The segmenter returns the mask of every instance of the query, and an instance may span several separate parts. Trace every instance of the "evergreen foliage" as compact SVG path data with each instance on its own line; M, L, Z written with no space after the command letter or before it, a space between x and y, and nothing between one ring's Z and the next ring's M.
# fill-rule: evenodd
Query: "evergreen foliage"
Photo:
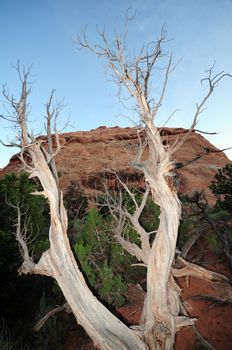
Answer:
M210 187L212 191L217 197L218 198L217 202L217 206L223 209L230 211L232 210L232 164L228 164L224 167L219 169L217 174L215 175L215 179L212 183Z
M17 243L14 236L15 229L15 225L17 221L17 206L20 206L21 216L21 223L22 227L27 224L31 236L28 239L29 248L32 248L32 242L33 244L33 251L35 258L39 258L42 252L40 248L37 253L37 244L40 245L40 242L47 238L47 232L49 225L48 221L49 221L48 209L46 205L46 200L41 196L34 196L30 193L40 190L38 186L35 182L28 178L28 174L24 173L18 175L12 173L0 178L0 215L1 219L0 226L0 239L1 243L4 247L0 260L0 265L8 261L8 265L11 269L12 264L9 264L10 255L16 262L16 255L18 265L20 264L20 260Z
M187 242L195 233L199 232L200 236L199 241L202 243L199 247L202 253L209 248L213 254L217 254L219 256L225 256L230 264L232 245L232 233L227 223L228 219L231 217L231 213L218 203L214 207L210 207L205 197L204 191L195 191L188 195L179 195L182 202L182 219L179 230L178 242L178 246L181 250ZM200 251L198 251L198 256L200 256Z
M73 246L75 254L80 263L89 283L91 287L95 289L101 298L107 303L115 306L119 306L123 304L125 300L124 296L129 282L136 278L136 274L144 274L143 269L134 269L131 265L136 262L135 258L129 255L117 242L112 234L115 223L113 219L110 215L109 209L106 203L106 198L102 196L98 198L99 208L94 207L89 210L83 225L79 230L76 243ZM147 232L154 231L157 229L159 222L159 207L153 203L152 199L148 199L147 205L144 209L140 219L141 224ZM129 224L124 231L124 236L133 243L140 244L137 233ZM122 196L122 204L131 214L135 210L134 203L127 193L123 191ZM142 198L140 191L134 190L137 202L141 202ZM116 201L118 193L114 193Z
M130 256L124 252L120 245L113 241L111 234L111 230L112 220L109 218L105 218L98 212L97 208L94 207L89 210L84 223L81 234L78 238L76 244L73 246L75 254L80 263L89 283L91 287L95 289L102 299L109 304L119 306L124 303L124 294L127 289L127 285L123 278L122 271L122 264L130 264L131 260Z
M64 196L64 203L67 211L69 228L76 227L78 227L79 220L83 220L86 215L88 208L88 200L81 185L74 181L71 181L71 182Z
M16 173L12 173L0 178L0 202L1 224L1 229L5 231L11 231L16 218L16 210L10 206L11 204L15 206L19 205L22 213L25 218L26 214L30 219L30 223L32 226L32 230L36 232L39 229L43 228L44 224L44 219L43 214L45 206L46 200L41 196L32 196L31 193L38 190L37 184L33 181L29 179L27 173L22 173L19 175L14 174Z
M42 291L49 283L50 279L39 276L18 276L18 269L22 263L19 251L18 245L15 239L15 224L17 221L17 209L11 206L19 206L22 214L21 221L23 226L27 221L29 234L28 242L31 252L37 260L47 246L48 219L49 217L45 199L41 196L33 196L31 193L39 190L38 184L29 179L27 174L23 173L19 175L13 173L0 178L0 245L1 249L0 260L0 278L1 282L0 289L0 315L4 320L6 327L2 326L1 331L6 335L13 336L8 339L16 339L21 338L23 342L23 349L26 349L26 344L32 336L29 336L34 322L34 318ZM19 349L19 342L12 342L12 349ZM9 331L4 333L4 329Z

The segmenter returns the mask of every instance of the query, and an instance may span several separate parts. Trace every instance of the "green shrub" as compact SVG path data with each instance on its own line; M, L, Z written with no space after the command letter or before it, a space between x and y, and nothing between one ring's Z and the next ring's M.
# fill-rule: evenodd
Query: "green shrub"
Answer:
M14 224L17 218L17 210L8 204L11 204L20 207L22 215L22 220L24 223L25 217L29 218L29 223L32 231L36 234L42 229L42 233L44 232L45 220L44 211L45 213L46 201L42 196L33 196L31 193L38 190L38 186L35 182L28 178L28 174L24 173L17 175L14 173L12 173L0 178L0 203L1 229L5 231L12 231L13 224Z
M81 233L73 247L76 256L80 263L89 283L97 292L103 300L110 304L118 306L123 304L124 300L124 294L127 288L127 284L123 279L123 275L119 272L121 263L126 261L122 248L117 243L113 242L110 232L111 219L104 219L102 215L98 212L97 208L95 208L90 209L86 217Z
M217 197L218 198L217 202L217 206L231 212L232 208L232 164L228 164L224 167L219 169L217 174L215 175L215 179L212 183L210 187L212 191Z
M190 225L188 221L184 219L185 220L181 220L178 233L177 246L178 246L180 250L188 240L190 238L189 233L190 229Z
M207 236L208 240L211 250L213 253L217 253L220 249L220 241L216 234L215 233L211 231Z
M136 269L131 265L136 262L136 259L127 253L116 240L112 234L115 223L110 213L105 196L98 197L99 209L95 207L90 209L78 234L73 248L76 256L80 263L89 283L97 292L102 299L109 304L119 306L123 304L125 300L124 296L129 282L133 282L136 278L137 274L144 274L144 268ZM159 224L159 217L160 211L158 206L149 198L140 218L140 223L147 232L156 231ZM128 224L123 233L125 238L138 245L140 245L137 232ZM129 213L133 214L135 207L133 201L126 191L122 195L122 205ZM133 190L136 199L139 205L142 199L142 195L138 190ZM116 192L114 200L118 200ZM151 238L154 239L155 232Z
M45 232L48 233L48 213L46 201L42 196L34 196L30 193L39 190L37 183L29 179L27 174L23 174L18 175L14 174L10 174L0 178L0 244L1 248L0 261L0 278L1 282L0 289L0 307L1 313L10 329L10 331L17 338L28 332L32 325L34 314L39 303L39 297L45 283L43 277L37 276L18 276L18 269L22 263L22 259L19 252L18 244L15 238L15 224L17 220L17 209L8 204L11 204L15 206L19 205L22 213L21 221L23 226L27 221L28 225L28 244L32 255L33 253L33 246L40 245L40 251L34 253L39 258L45 248L43 244Z

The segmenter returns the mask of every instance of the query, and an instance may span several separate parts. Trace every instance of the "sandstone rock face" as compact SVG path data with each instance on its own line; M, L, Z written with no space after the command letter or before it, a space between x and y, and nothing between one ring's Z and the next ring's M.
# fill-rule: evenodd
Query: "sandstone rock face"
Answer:
M115 182L114 175L110 170L116 171L122 178L134 186L143 186L142 174L135 170L132 166L138 147L137 129L128 127L126 128L115 127L109 128L102 126L94 130L81 132L64 133L60 135L60 139L63 146L61 152L57 155L56 160L61 186L65 192L72 180L82 185L88 196L94 195L98 192L103 190L104 181L110 188L114 187ZM202 158L178 170L180 180L179 191L184 193L188 193L197 190L205 190L209 202L213 202L214 198L208 187L213 179L217 169L231 162L223 152L216 152L210 153ZM206 140L206 139L196 132L192 132L187 140L175 156L174 161L180 163L184 163L203 153L205 149L217 149ZM164 145L172 144L177 138L180 139L186 134L187 130L180 128L163 128L161 131L163 138ZM7 166L0 171L0 175L12 172L17 172L22 170L22 166L17 155L14 155ZM144 153L144 158L146 157L147 149Z

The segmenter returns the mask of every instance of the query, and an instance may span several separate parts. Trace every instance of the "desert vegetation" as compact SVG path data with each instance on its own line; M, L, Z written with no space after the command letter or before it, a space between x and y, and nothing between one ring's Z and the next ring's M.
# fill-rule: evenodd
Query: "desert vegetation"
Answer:
M1 278L4 282L1 287L1 308L2 312L1 331L1 346L7 349L31 349L32 344L38 349L63 349L65 338L65 331L73 327L72 315L65 312L55 314L48 319L38 332L32 330L44 315L63 303L64 299L58 285L50 278L33 276L24 278L18 276L17 271L21 263L15 238L13 223L17 221L17 213L8 203L16 204L20 201L28 220L36 223L36 227L31 231L36 233L31 239L29 246L37 260L50 245L46 234L49 223L49 217L46 202L43 198L30 196L30 192L38 189L38 185L28 178L27 174L23 173L19 176L14 174L6 176L0 180L1 216L7 220L1 222L1 245L2 249L0 270ZM88 283L101 300L112 308L126 304L126 292L130 284L140 283L146 279L146 271L144 267L137 268L132 265L136 260L124 252L112 235L113 221L108 208L105 195L100 196L98 200L99 205L89 209L87 204L88 200L78 185L73 183L65 196L65 205L70 208L69 213L69 226L68 233L75 256L80 264ZM183 206L183 215L179 230L177 249L181 251L183 256L202 265L208 257L204 254L206 250L213 256L213 260L230 261L232 242L232 233L228 223L231 218L230 210L218 208L224 200L217 201L214 207L209 207L203 193L193 193L188 196L179 195ZM159 211L150 197L147 203L142 218L142 226L150 231L157 229L159 221ZM124 204L133 213L134 205L127 193L123 193ZM135 231L130 229L129 236L135 244L139 242ZM140 193L136 190L132 190L137 198L142 197ZM218 185L224 186L222 178L216 181ZM203 251L196 251L195 246L199 247L199 243ZM220 298L214 297L214 302L221 302ZM215 179L220 173L226 169L220 169ZM226 170L230 169L232 165L227 165ZM228 242L224 243L224 234ZM25 300L25 291L28 297ZM227 195L231 193L226 190Z

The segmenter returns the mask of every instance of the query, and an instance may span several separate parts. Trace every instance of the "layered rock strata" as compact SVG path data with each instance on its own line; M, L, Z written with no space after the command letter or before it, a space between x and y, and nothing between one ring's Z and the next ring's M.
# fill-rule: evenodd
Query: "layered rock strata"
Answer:
M94 130L65 133L60 134L60 141L62 145L62 149L56 158L57 167L60 179L61 188L66 191L71 182L76 182L83 187L88 196L92 196L102 191L104 182L111 188L115 186L115 177L113 173L115 170L122 179L129 182L131 186L142 187L143 183L142 175L139 171L132 167L138 147L138 140L137 129L128 127L126 128L115 127L109 128L102 126ZM213 179L218 169L231 162L223 152L212 152L186 166L180 168L176 171L179 175L179 192L187 193L197 190L205 190L209 202L215 201L208 187ZM178 166L182 165L194 158L210 150L216 150L216 148L206 140L203 136L196 132L192 132L185 143L178 151L174 158ZM161 131L164 145L168 146L185 135L188 130L180 128L163 128ZM14 155L7 166L1 170L0 175L8 173L21 171L22 167L18 155ZM146 158L147 151L145 149L143 157Z

